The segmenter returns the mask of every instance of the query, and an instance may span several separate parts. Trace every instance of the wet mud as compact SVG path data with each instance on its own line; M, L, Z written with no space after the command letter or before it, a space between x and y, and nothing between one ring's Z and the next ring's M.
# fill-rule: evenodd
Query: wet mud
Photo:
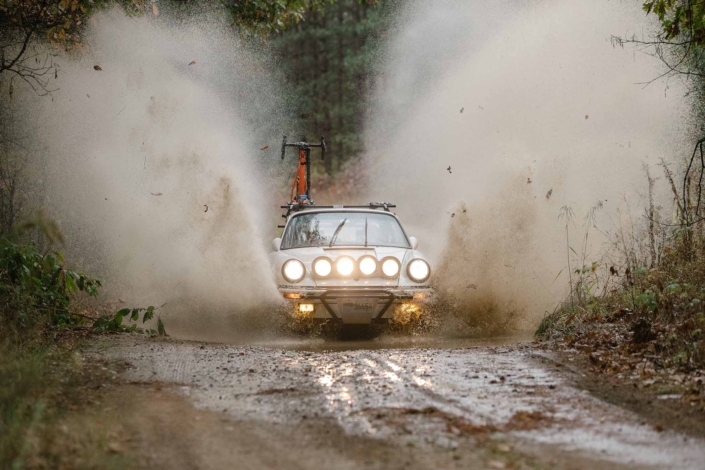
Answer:
M650 468L697 469L705 459L705 447L701 439L654 427L632 412L602 400L579 388L575 377L530 344L481 345L480 340L456 339L457 344L440 347L429 339L387 339L365 343L285 342L263 346L219 345L171 340L157 341L135 336L105 338L93 344L88 352L131 364L124 378L135 383L165 383L200 410L220 413L237 423L302 428L317 424L334 427L339 439L368 439L401 449L409 447L458 455L461 462L468 452L491 468L511 468L506 456L490 461L482 454L488 442L494 447L499 442L524 455L516 460L543 468Z

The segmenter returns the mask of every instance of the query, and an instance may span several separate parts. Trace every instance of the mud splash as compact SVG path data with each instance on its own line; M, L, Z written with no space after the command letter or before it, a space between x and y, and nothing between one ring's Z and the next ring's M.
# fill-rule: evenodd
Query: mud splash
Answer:
M25 122L36 131L42 149L44 199L39 204L61 223L67 234L69 258L105 281L104 299L118 306L158 305L171 333L186 336L221 331L224 327L234 331L249 329L272 310L278 299L261 237L269 195L264 193L265 171L259 161L263 122L279 104L266 79L266 66L235 40L226 20L213 18L173 23L163 18L128 18L118 9L92 17L86 42L90 46L78 57L61 57L62 69L52 99L38 98L28 93L21 97L31 116Z
M648 184L641 163L654 164L663 156L667 161L677 155L688 129L675 129L673 123L684 123L689 108L677 83L645 87L634 84L659 76L659 64L647 56L611 46L610 37L650 27L639 6L615 2L473 2L446 0L435 2L410 2L382 61L383 77L367 126L368 170L372 177L366 190L373 200L388 199L400 205L398 211L408 230L421 240L421 249L436 260L435 284L457 321L450 329L465 325L499 331L522 323L534 328L546 310L550 310L567 291L565 221L557 220L563 206L570 207L576 215L571 227L569 244L581 252L583 216L595 205L603 207L595 221L604 232L616 229L613 219L619 207L631 206L637 225ZM588 262L598 259L604 238L592 237L586 250ZM660 200L665 209L671 205L666 196Z

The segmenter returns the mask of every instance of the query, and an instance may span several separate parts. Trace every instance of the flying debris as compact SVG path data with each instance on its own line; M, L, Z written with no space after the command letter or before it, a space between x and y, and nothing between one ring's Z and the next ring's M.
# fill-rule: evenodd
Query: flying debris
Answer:
M452 166L448 166L447 171L452 174L451 167Z
M94 68L94 70L98 71L102 71L102 68L98 65L96 65L92 68Z
M206 211L207 213L209 208L208 205L204 205L205 209L204 214Z
M551 195L552 195L553 189L551 189L547 192L546 197L547 200L550 199Z

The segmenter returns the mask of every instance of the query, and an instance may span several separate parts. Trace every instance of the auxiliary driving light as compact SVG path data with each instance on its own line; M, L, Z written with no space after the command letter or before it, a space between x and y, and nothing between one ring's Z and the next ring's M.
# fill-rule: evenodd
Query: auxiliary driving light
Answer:
M305 271L304 264L300 261L295 259L290 259L284 263L282 269L282 273L284 277L288 282L293 283L297 283L304 279Z
M368 276L374 273L377 269L377 262L372 256L367 256L362 258L359 262L359 269L362 274Z
M336 268L339 274L343 276L347 276L351 275L354 269L355 264L353 259L349 257L345 256L338 259L336 263Z
M312 313L314 310L315 309L314 304L299 304L299 312L304 313Z
M429 278L430 274L430 268L427 262L421 259L413 259L408 265L407 269L407 273L412 280L418 283L424 282Z
M394 277L398 274L400 269L400 265L398 261L393 258L389 258L382 262L382 270L385 276L390 277Z
M315 261L313 265L314 272L321 277L326 277L331 273L332 269L332 265L331 261L325 258L322 258Z

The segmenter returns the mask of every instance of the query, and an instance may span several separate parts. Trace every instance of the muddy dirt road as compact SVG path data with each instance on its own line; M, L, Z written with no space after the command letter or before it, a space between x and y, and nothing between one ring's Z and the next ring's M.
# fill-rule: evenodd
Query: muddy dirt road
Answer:
M297 342L259 346L234 346L126 336L102 338L85 351L87 356L101 356L126 366L121 378L127 386L138 388L144 407L133 412L143 422L129 432L142 437L132 440L143 465L155 468L194 468L299 469L342 468L645 468L696 469L705 468L705 442L699 438L653 427L631 412L599 400L575 385L581 374L530 345L474 346L459 343L441 348L433 343L349 343Z

